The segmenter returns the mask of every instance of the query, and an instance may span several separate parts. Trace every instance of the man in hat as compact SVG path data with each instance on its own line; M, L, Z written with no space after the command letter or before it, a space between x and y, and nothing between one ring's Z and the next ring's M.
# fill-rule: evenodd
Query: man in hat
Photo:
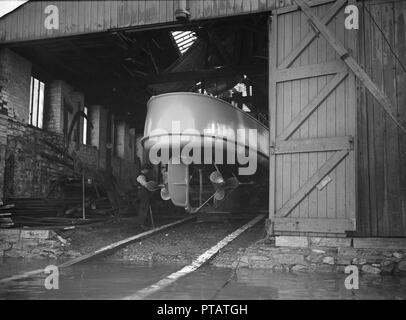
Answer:
M153 177L152 166L149 164L145 164L142 168L139 174L136 179L138 186L138 194L139 202L138 211L138 215L137 219L142 228L146 229L147 228L146 224L148 219L148 215L150 208L150 202L155 183L154 184Z

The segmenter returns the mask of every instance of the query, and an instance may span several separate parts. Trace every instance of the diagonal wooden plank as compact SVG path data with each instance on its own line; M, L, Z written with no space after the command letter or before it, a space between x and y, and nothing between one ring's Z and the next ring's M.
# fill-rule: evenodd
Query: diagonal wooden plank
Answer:
M291 65L296 59L310 44L318 35L318 33L315 33L313 29L305 36L295 48L283 61L277 68L282 69L290 67ZM335 17L338 12L347 2L347 0L337 0L326 15L321 21L326 25Z
M316 152L320 152L335 151L345 149L349 150L353 148L352 140L354 139L350 136L338 136L334 137L311 138L307 139L296 139L284 141L277 141L275 148L275 154L284 154Z
M283 69L279 69L275 70L273 76L276 82L282 82L309 78L340 73L346 71L348 68L344 62L340 60L335 60L329 62L319 63L291 68Z
M323 178L331 171L346 157L350 150L342 150L338 151L326 161L322 167L318 169L314 175L310 178L307 181L277 212L276 217L284 217L288 216L297 205L304 199Z
M340 57L344 61L357 77L360 81L371 93L380 104L388 115L405 134L406 132L406 127L404 126L393 112L394 108L390 100L383 90L381 90L355 60L350 55L346 48L340 43L330 31L311 10L304 0L294 0L313 24L327 40L327 41L334 49Z
M342 72L344 73L339 73L326 85L323 88L312 101L307 104L302 110L289 124L288 126L283 129L282 133L278 136L277 140L285 140L289 138L300 126L317 108L341 82L345 79L348 74L347 72Z

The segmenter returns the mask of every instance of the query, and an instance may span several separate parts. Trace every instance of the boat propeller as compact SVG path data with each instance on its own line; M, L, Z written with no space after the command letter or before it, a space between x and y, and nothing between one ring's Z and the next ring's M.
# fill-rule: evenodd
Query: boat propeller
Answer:
M232 190L238 187L239 183L238 179L235 177L231 177L227 179L225 179L219 171L214 171L210 174L209 178L215 190L214 199L218 201L220 201L224 199L225 198L226 190Z

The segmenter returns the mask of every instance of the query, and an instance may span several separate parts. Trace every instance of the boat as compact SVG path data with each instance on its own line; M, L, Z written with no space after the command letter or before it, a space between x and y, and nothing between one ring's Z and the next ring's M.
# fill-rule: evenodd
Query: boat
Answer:
M189 92L177 92L163 94L151 97L147 105L147 112L144 130L144 135L141 142L149 160L152 164L161 166L168 176L160 194L165 194L166 199L170 198L175 205L184 207L188 212L197 212L209 203L214 202L214 206L224 203L231 193L237 194L236 189L241 189L241 186L249 186L254 192L255 186L259 186L266 181L269 159L269 131L267 127L246 112L220 99L207 95Z

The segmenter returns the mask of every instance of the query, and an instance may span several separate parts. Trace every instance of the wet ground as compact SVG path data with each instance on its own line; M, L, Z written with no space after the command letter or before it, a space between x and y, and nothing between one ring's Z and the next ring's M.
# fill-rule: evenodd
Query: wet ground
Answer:
M211 266L206 266L182 278L175 283L153 295L149 299L284 299L406 299L406 277L360 276L360 290L346 290L344 283L345 274L298 274L241 268L236 271L228 268L219 268ZM120 299L154 283L180 268L177 265L156 265L116 262L103 259L61 270L58 290L46 290L44 284L45 275L34 278L0 284L0 299ZM31 270L34 265L26 265L24 270Z
M160 264L169 264L184 265L190 263L201 254L216 244L226 236L246 223L249 219L234 219L225 223L221 222L196 222L188 223L152 236L130 245L110 256L109 259L119 261L146 262ZM231 267L245 248L259 240L263 237L264 225L260 223L244 233L230 244L224 248L220 252L213 261L214 265L219 266Z

